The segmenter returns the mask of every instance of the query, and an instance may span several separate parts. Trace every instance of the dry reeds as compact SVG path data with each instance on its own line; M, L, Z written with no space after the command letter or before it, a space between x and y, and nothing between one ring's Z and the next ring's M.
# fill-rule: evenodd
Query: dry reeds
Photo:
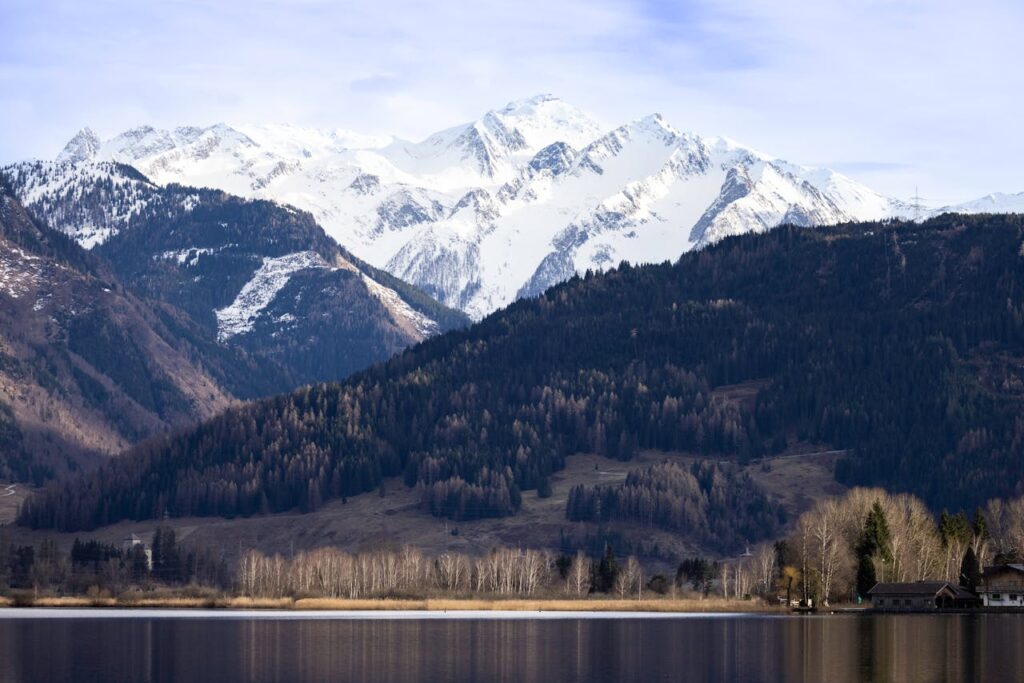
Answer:
M651 612L707 613L722 612L765 612L780 611L778 607L755 601L745 600L708 599L701 600L683 599L648 599L644 600L604 599L461 599L436 598L419 600L360 600L308 598L295 601L294 609L349 611L375 610L436 611L512 611Z
M77 596L40 596L28 600L29 606L38 607L67 608L94 607L114 607L118 606L118 602L115 598L109 597Z
M15 601L9 598L0 597L0 606L26 606L52 608L116 607L121 608L300 610L323 611L435 611L584 612L720 613L725 612L772 612L785 611L780 607L752 600L655 598L638 600L593 598L589 599L485 599L477 598L375 599L289 598L211 597L179 596L166 595L149 597L123 596L119 598L92 596L42 596Z

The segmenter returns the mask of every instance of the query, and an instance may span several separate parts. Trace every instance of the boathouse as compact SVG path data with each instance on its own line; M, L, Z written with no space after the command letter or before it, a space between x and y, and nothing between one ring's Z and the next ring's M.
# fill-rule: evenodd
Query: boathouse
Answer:
M1024 564L1004 564L986 567L983 572L979 594L985 607L1024 608Z
M951 609L967 609L979 606L980 602L975 594L959 586L940 581L919 581L903 583L878 583L869 592L873 609L884 611L925 611Z

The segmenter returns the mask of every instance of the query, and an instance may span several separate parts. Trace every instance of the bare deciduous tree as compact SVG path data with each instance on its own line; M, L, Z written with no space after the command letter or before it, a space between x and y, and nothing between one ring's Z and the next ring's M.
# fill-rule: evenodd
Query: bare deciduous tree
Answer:
M591 561L582 551L578 551L572 562L567 573L567 592L577 596L581 596L589 590L592 567Z

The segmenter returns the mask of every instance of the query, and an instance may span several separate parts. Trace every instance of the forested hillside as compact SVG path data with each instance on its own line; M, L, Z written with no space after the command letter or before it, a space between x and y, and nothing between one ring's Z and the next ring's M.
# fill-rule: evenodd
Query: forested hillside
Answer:
M784 227L766 234L731 238L671 265L623 266L605 274L574 278L533 300L521 301L469 328L434 338L341 384L318 385L230 410L190 431L149 441L97 473L57 485L26 502L20 520L33 526L84 529L121 519L181 515L240 515L319 506L324 500L371 490L387 475L403 473L407 484L420 486L435 513L459 517L514 514L523 490L541 486L575 452L592 451L628 460L639 448L689 451L744 460L780 452L796 439L850 449L836 471L841 481L915 492L934 508L958 509L1021 492L1020 461L1024 440L1024 216L944 216L925 222L846 225L819 229ZM711 399L714 387L755 379L764 383L752 408Z
M33 220L0 179L0 480L40 481L116 452L141 439L212 416L229 405L233 397L222 388L230 383L266 393L278 377L243 352L213 344L187 316L171 306L142 299L127 291L105 263L63 235Z

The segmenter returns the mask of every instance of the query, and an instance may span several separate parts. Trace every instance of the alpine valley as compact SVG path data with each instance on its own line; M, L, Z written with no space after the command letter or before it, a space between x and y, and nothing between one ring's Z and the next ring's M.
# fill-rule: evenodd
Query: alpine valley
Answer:
M1023 492L1015 469L1022 438L1022 223L1013 212L1024 205L1024 195L993 195L959 206L923 211L832 171L789 163L730 141L680 132L657 114L611 128L557 98L545 95L515 102L419 142L283 125L135 128L106 141L83 128L54 161L27 161L0 168L0 479L51 483L24 501L19 521L52 534L150 532L162 517L209 546L234 537L264 549L381 543L382 536L443 550L525 544L600 552L607 540L662 560L695 550L726 553L779 535L818 499L863 484L914 494L934 509L971 507Z
M87 475L54 484L22 505L22 523L66 532L151 530L162 516L209 544L244 538L247 545L280 552L332 543L351 548L410 543L440 552L453 548L476 554L497 544L600 551L606 538L643 556L671 560L695 551L729 553L778 534L822 497L865 484L914 495L934 510L971 510L991 499L1022 495L1019 466L1024 392L1024 223L1021 216L945 215L925 221L848 224L815 228L784 226L763 234L731 237L670 264L622 267L569 280L462 329L439 335L340 383L324 384L230 408L193 429L149 440Z

